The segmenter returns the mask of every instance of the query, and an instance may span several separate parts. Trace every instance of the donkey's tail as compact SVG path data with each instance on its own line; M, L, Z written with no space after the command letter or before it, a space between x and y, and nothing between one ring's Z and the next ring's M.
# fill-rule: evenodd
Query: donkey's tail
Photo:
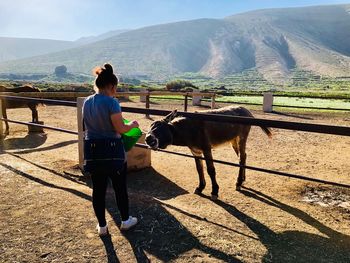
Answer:
M272 138L272 134L271 129L265 126L260 126L260 127L269 138ZM246 116L253 118L255 118L253 114L247 109L242 107L240 107L240 108L245 110Z
M270 128L264 126L260 126L260 127L269 138L272 138L272 133Z

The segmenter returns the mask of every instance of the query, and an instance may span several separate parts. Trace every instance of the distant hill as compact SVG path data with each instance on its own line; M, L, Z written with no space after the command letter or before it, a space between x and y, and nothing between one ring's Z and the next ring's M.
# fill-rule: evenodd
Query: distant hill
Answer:
M112 37L128 31L130 30L123 29L121 30L116 30L110 31L106 33L96 36L92 36L84 37L77 39L77 40L73 42L80 45L88 44L96 42Z
M296 8L274 9L260 10L236 15L220 19L201 19L153 26L125 32L107 39L109 41L100 41L79 47L50 54L16 61L0 63L0 72L31 73L45 73L52 72L57 65L66 65L69 72L90 73L92 68L107 61L112 63L122 75L138 75L147 76L154 79L163 79L173 75L188 72L194 72L215 78L219 78L246 70L253 69L258 71L266 80L282 83L291 77L291 72L295 69L309 71L319 75L334 76L350 76L350 5L333 5Z
M128 30L114 30L97 36L83 37L75 41L66 41L56 40L40 39L22 38L18 38L0 37L0 62L12 60L16 60L24 58L47 54L72 48L92 43L106 39L127 31Z
M51 40L43 39L16 38L0 37L0 62L10 60L14 60L39 55L46 54L74 47L74 42L68 41Z

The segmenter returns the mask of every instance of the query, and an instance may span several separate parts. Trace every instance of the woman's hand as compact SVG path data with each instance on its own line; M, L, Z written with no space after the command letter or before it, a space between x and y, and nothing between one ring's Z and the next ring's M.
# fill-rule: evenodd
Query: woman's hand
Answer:
M129 125L133 128L138 128L139 127L139 123L135 120L129 123Z

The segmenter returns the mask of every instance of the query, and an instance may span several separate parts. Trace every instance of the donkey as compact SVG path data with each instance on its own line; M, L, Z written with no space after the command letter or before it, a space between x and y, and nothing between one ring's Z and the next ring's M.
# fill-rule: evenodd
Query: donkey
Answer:
M178 111L174 110L162 120L153 122L145 138L146 143L150 148L155 149L159 148L164 149L169 145L185 146L189 147L195 158L196 167L199 177L199 184L194 193L201 194L206 185L204 176L202 159L197 158L204 156L206 162L207 170L212 183L212 187L211 198L215 201L218 197L219 187L216 181L216 171L213 163L212 148L225 143L230 143L240 160L240 165L244 166L246 163L246 144L251 126L242 124L224 123L209 121L198 120L185 117L176 117ZM248 117L253 117L252 113L244 107L239 107L229 106L220 109L201 111L201 113L212 114ZM236 184L236 190L240 190L242 185L245 180L245 168L240 166L238 178ZM270 129L266 127L261 127L264 132L270 137L273 137Z
M29 107L32 112L32 122L37 123L38 121L38 114L37 107L40 103L36 102L15 100L10 100L2 98L1 97L2 105L2 117L7 120L7 114L6 109L10 108L14 108ZM30 85L23 85L23 86L11 88L3 87L5 86L0 86L0 93L3 92L11 92L15 93L24 92L39 92L41 91L37 88ZM7 121L5 121L6 130L5 131L5 136L9 134L9 126Z

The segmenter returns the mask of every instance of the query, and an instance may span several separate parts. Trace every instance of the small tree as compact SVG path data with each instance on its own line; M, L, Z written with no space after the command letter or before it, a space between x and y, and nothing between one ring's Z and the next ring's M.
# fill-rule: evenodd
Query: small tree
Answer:
M63 76L67 74L67 67L64 65L60 65L62 66L57 66L55 69L55 75L58 76Z

